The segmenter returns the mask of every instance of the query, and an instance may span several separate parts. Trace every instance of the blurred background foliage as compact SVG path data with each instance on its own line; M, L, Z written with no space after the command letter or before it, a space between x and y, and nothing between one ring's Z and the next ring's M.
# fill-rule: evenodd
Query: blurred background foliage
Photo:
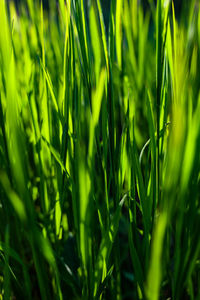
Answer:
M189 1L179 0L175 0L174 3L176 12L180 15L183 10L187 10L189 6ZM105 23L108 25L111 0L101 0L102 9L105 17ZM142 4L145 10L151 9L150 8L150 3L154 2L154 5L156 5L156 0L138 0L138 3ZM21 4L25 4L28 2L25 0L15 0L15 3L17 7L18 7L21 2ZM43 3L44 8L49 9L49 0L44 0ZM91 0L85 0L85 4L87 5L90 1ZM11 0L7 0L8 3Z

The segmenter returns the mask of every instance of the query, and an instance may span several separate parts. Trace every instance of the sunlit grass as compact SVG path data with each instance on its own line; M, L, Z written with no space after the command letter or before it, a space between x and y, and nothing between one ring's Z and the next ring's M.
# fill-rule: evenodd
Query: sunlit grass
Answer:
M148 10L144 10L143 5L136 0L111 0L109 24L106 29L100 0L90 0L88 6L84 0L70 1L49 1L49 10L44 9L41 1L28 1L19 5L18 12L12 2L7 6L4 0L0 1L0 298L9 299L144 299L152 300L165 299L200 299L200 242L199 238L200 218L200 82L198 74L200 42L200 13L198 1L192 0L187 11L183 9L177 18L173 2L164 0L150 1Z

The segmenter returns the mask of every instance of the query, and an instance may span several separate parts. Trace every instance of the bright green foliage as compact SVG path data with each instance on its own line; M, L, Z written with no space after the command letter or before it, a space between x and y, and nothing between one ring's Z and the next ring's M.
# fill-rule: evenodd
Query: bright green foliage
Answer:
M173 1L161 0L154 1L120 0L111 0L109 24L106 29L100 0L69 0L49 1L49 10L45 10L43 1L28 0L25 6L23 0L17 10L11 1L0 0L0 299L146 299L150 300L167 299L200 299L200 242L199 238L200 216L200 82L198 74L200 59L200 10L198 0L189 1L177 16Z

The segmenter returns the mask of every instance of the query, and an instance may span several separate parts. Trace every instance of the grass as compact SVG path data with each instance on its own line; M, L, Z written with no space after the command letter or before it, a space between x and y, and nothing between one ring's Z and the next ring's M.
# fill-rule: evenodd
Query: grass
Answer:
M21 4L17 10L11 1L8 7L4 0L0 0L0 299L145 299L149 300L168 299L200 299L200 242L199 238L200 212L200 87L198 72L200 57L200 13L198 1L190 1L178 16L172 1L149 1L149 9L144 11L142 4L135 0L111 0L109 23L106 30L100 0L91 0L87 6L84 0L49 2L49 12L43 8L43 2L30 0Z

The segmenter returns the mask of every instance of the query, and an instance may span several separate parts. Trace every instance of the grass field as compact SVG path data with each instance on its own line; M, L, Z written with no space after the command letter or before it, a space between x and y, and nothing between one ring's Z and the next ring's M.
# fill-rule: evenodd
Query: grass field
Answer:
M177 17L173 2L165 0L149 1L149 9L144 10L137 0L111 0L109 26L106 31L100 0L90 0L87 6L85 0L49 1L49 12L44 9L41 1L28 0L22 3L17 12L13 3L0 0L0 299L34 299L51 300L100 299L119 300L124 299L171 300L200 299L200 80L199 72L200 62L200 2L195 0L188 1L187 9L181 11Z

